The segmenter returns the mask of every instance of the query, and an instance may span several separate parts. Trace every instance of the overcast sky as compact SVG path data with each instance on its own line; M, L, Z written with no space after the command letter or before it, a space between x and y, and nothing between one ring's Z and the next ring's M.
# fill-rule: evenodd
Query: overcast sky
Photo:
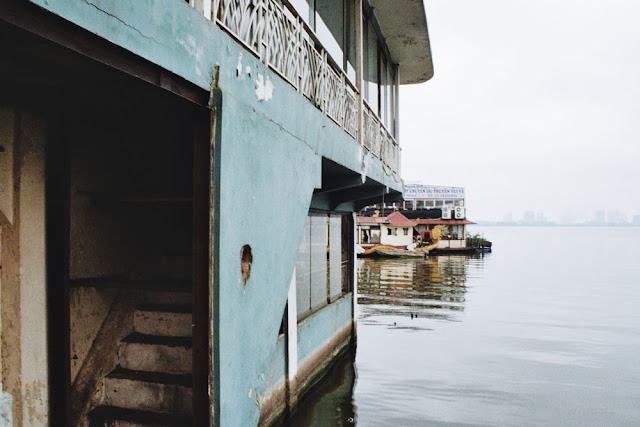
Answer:
M550 219L592 219L596 209L618 210L630 216L640 212L640 2L629 0L482 0L425 0L435 73L434 77L424 84L405 86L401 89L400 119L403 178L428 184L462 186L466 188L469 219L500 220L509 212L518 220L526 210L542 211Z

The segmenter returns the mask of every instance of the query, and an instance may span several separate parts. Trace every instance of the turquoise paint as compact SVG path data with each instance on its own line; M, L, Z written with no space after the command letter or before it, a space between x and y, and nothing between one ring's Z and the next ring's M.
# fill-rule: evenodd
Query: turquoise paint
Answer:
M215 136L213 190L212 259L214 415L216 425L254 425L258 423L261 396L265 396L272 358L278 347L278 334L299 245L314 189L321 186L321 158L326 157L356 172L361 172L363 151L358 143L287 83L218 27L181 1L149 0L30 0L35 4L166 69L208 91L216 64L220 67L218 89L213 91L212 104L217 118ZM300 324L299 354L307 357L351 320L352 296L347 296ZM367 171L368 177L400 192L402 183L386 171L381 162L371 158ZM245 243L251 246L253 255L252 275L244 287L241 279L240 250ZM259 101L256 96L256 80L260 74L274 85L273 96L269 101ZM242 72L237 74L239 61Z
M264 115L294 137L308 145L317 154L331 159L354 171L361 172L362 149L357 142L292 87L214 23L207 20L185 2L160 0L30 0L31 2L168 70L205 90L209 90L215 65L220 65L220 87L226 92ZM402 191L401 181L387 170L380 161L372 157L367 170L368 177L396 191ZM258 103L255 96L255 81L259 73L268 78L275 87L272 100ZM243 67L241 75L237 77L237 66L240 56ZM251 77L246 72L246 65L251 69Z
M297 252L313 190L320 185L321 171L321 157L267 118L223 91L220 143L216 151L219 176L214 184L219 198L217 241L219 256L214 284L218 286L218 298L213 304L217 308L219 377L216 385L220 398L219 425L255 425L258 421L260 408L256 400L265 395L266 377L269 373L270 363L276 344ZM241 278L240 251L244 244L251 245L253 256L252 274L244 287ZM252 397L247 397L250 388Z
M302 322L298 326L297 336L298 366L300 366L316 353L315 352L336 335L336 332L342 329L352 321L352 315L353 295L351 293L327 306Z
M285 352L286 346L285 340L286 340L284 333L278 337L278 339L275 350L271 360L270 368L267 380L266 395L267 396L275 390L283 385L285 380L286 374L285 363L286 365L286 356Z

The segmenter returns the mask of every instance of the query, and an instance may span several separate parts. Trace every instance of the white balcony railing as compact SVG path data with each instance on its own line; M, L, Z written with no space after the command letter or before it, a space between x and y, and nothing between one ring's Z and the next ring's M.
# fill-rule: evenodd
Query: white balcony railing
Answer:
M333 65L328 55L313 32L293 10L282 6L274 0L203 0L204 2L211 1L211 18L284 79L354 138L358 139L358 92L339 67ZM398 171L399 149L398 144L381 123L379 118L364 104L364 122L363 144L394 171Z
M364 126L363 143L370 151L373 154L379 158L389 167L395 172L399 172L399 146L397 142L384 126L376 115L365 102L363 110L364 114Z

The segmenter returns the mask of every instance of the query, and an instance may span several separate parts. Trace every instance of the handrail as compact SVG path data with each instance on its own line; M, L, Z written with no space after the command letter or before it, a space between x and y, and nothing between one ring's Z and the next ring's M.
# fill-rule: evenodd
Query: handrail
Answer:
M323 47L314 31L298 15L294 8L287 0L283 0L284 7L274 0L202 0L212 2L211 19L236 39L258 58L316 106L353 138L358 140L358 110L359 92L349 80L343 70ZM399 172L399 146L378 117L364 102L364 124L362 141L365 147L395 172Z
M399 145L395 139L387 129L382 122L369 106L365 99L363 100L364 108L364 116L363 143L370 151L374 155L379 158L389 167L394 171L399 171Z

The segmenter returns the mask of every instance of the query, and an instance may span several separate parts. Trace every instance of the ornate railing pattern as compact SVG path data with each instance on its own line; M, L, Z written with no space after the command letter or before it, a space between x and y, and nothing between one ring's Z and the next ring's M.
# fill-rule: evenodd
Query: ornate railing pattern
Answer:
M379 119L366 103L364 103L364 128L363 143L374 155L378 157L388 166L394 171L399 171L399 145L393 137L382 124Z
M266 64L281 76L350 135L357 139L358 133L358 93L348 80L342 70L332 66L324 49L316 48L317 38L294 13L274 0L212 0L212 16L219 25L230 33ZM381 123L377 116L365 104L364 115L363 144L374 154L395 171L398 171L398 144Z

